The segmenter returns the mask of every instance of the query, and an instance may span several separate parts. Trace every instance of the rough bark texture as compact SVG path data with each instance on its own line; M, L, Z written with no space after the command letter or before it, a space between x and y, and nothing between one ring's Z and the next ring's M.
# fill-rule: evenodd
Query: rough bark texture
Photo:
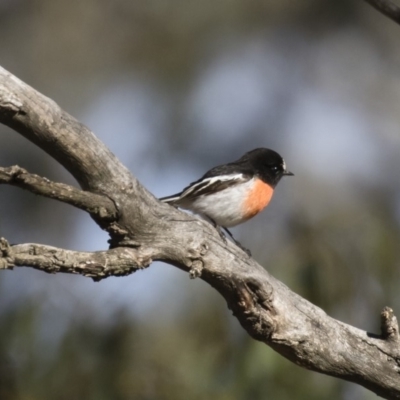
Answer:
M241 324L252 337L265 343L293 362L309 369L357 383L388 399L400 399L400 347L397 321L391 309L385 307L381 316L382 333L374 335L333 319L322 310L292 292L231 242L223 241L215 229L208 223L160 202L142 186L106 147L86 127L64 112L52 101L0 68L0 122L9 126L44 150L62 164L76 179L84 191L61 184L52 183L16 167L0 169L0 183L12 184L45 196L69 203L90 213L97 223L110 234L111 250L93 253L76 252L35 244L9 245L4 238L0 243L0 267L29 266L49 272L61 272L78 273L98 280L111 275L126 274L147 266L154 260L162 260L188 272L192 278L199 277L207 282L222 295Z
M97 217L101 220L108 219L115 219L117 215L117 209L112 200L107 197L89 192L83 191L62 183L54 183L47 179L34 174L30 174L24 169L18 166L14 166L7 168L0 167L0 184L8 184L28 190L35 194L61 201L72 205L90 213L93 217Z
M61 249L50 246L35 244L24 244L11 246L4 238L0 238L0 269L12 269L17 266L29 266L48 273L53 273L64 272L84 275L98 281L108 276L120 276L127 275L136 271L136 270L145 268L150 264L152 260L148 258L137 258L137 254L133 249L125 247L120 247L106 251L88 252L81 252Z

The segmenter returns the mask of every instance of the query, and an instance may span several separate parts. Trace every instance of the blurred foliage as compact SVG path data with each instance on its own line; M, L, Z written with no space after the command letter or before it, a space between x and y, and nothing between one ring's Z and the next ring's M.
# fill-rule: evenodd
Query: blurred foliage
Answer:
M252 147L266 146L285 150L285 158L296 177L282 184L267 212L239 229L237 236L275 277L334 317L371 332L379 332L379 311L388 304L399 314L400 254L400 197L397 180L400 169L398 129L399 77L398 27L358 0L247 1L117 0L0 0L0 50L2 66L50 97L91 127L149 188L168 190L167 194L217 163L230 161ZM91 400L230 399L371 399L376 397L358 386L303 370L247 336L212 289L176 276L150 275L155 266L143 272L149 280L140 282L142 274L96 284L64 276L53 276L21 270L0 273L0 400L86 399ZM88 217L65 206L10 187L0 187L0 234L13 242L40 242L67 248L106 249L106 240ZM72 177L38 148L4 127L0 127L0 165L16 164L54 180L73 183ZM364 124L360 130L352 121L360 116ZM307 152L315 147L326 152ZM345 138L345 146L334 146Z
M343 391L344 383L323 377L310 380L310 373L295 366L264 346L241 334L234 340L229 330L225 311L219 307L213 307L205 302L195 315L191 315L183 324L176 326L159 324L139 323L122 312L116 315L113 322L106 327L99 327L86 320L80 320L70 324L58 346L53 349L38 339L34 326L38 316L34 309L23 305L1 318L1 342L0 355L2 371L0 383L1 399L70 399L74 398L97 399L217 399L260 399L271 394L281 399L292 399L295 392L296 398L325 399L336 398Z

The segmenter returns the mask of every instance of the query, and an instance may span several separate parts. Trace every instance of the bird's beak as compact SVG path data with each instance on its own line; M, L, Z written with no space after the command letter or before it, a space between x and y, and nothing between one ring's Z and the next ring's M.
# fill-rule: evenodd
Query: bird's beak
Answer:
M284 171L283 175L286 176L294 176L294 173L291 172L286 170L287 171Z

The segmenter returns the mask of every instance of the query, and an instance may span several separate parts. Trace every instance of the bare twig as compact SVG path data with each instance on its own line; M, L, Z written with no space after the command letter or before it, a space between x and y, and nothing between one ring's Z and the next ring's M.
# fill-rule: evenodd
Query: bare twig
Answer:
M82 252L67 250L39 244L28 244L10 245L4 238L0 238L0 269L12 269L15 267L31 267L52 274L60 272L66 273L77 274L92 278L97 281L109 276L124 276L132 273L139 269L146 268L152 261L150 257L139 256L138 252L131 248L124 248L122 247L106 251L90 252Z
M391 19L398 24L400 24L400 7L393 2L389 0L364 0L381 13Z
M114 220L117 216L117 211L113 201L105 196L83 191L66 184L53 182L47 179L34 174L30 174L24 169L18 166L14 166L6 168L0 167L0 184L8 184L28 190L36 194L63 202L69 204L85 211L97 218L107 220Z

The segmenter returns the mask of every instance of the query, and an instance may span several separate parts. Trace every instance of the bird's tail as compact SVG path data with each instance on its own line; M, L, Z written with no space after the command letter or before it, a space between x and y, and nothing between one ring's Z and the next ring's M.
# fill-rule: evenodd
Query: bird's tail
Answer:
M181 193L180 193L169 196L160 198L159 200L166 203L173 204L179 200L181 195Z

